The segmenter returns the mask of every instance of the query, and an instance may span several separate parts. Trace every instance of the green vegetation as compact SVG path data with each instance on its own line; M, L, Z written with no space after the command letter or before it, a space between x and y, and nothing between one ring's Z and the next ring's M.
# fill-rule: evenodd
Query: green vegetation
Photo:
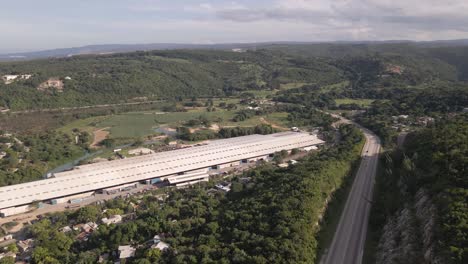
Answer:
M274 133L279 131L270 125L262 124L254 127L231 127L221 128L218 133L210 130L202 130L192 133L188 128L184 127L179 127L177 133L178 131L178 137L184 140L191 141L197 141L213 139L220 138L227 138L257 134L261 134L265 135Z
M400 131L422 130L409 135L404 152L388 153L382 161L384 177L378 178L372 224L378 235L384 224L392 222L405 208L415 215L418 193L425 192L437 209L436 215L424 218L434 220L433 239L436 258L443 258L442 263L466 263L466 141L466 118L460 114L468 104L468 47L435 47L408 44L358 45L334 44L312 45L276 45L243 53L201 50L154 51L100 56L83 56L22 62L0 63L0 74L31 73L34 77L7 85L0 83L0 106L16 110L54 108L112 103L147 102L139 105L24 113L0 114L0 127L16 136L24 145L8 137L0 137L0 146L5 155L0 161L0 186L39 179L46 170L80 156L91 142L92 133L104 128L111 133L101 144L110 147L126 143L142 142L144 137L161 134L158 128L177 130L179 138L192 141L272 132L291 126L319 129L325 138L337 145L302 159L300 163L283 170L266 165L245 174L251 181L234 180L229 195L208 195L204 186L180 190L168 190L170 196L164 202L147 195L136 210L122 199L106 203L112 210L106 216L116 212L130 214L136 220L119 225L102 226L85 242L76 241L76 232L65 234L57 230L70 222L95 221L103 215L101 206L83 208L75 213L58 214L33 225L28 232L38 240L32 259L34 263L94 263L100 254L113 252L121 244L142 245L132 263L314 263L319 249L317 235L324 244L330 236L326 228L319 234L321 227L334 224L329 219L334 211L325 212L325 223L319 223L325 200L344 184L357 159L362 137L355 128L347 126L340 128L341 137L331 128L335 119L319 110L356 113L355 120L379 134L386 147L392 147ZM156 234L164 234L172 249L162 253L149 248L143 243ZM38 91L37 85L51 77L58 77L64 80L64 91ZM425 220L415 217L406 232L417 234L410 244L411 248L422 249L420 238L424 233L417 226ZM420 263L424 257L420 252L409 250L409 255L401 255L401 261ZM396 243L407 247L406 235L397 236ZM285 152L276 154L275 160L282 161ZM162 98L164 102L148 103ZM340 208L335 202L331 208ZM103 155L111 155L108 149Z
M69 58L41 60L26 62L0 63L0 75L18 72L34 74L31 79L17 82L7 85L0 83L0 106L12 109L51 108L125 102L136 98L157 99L174 99L234 95L246 90L276 89L282 84L297 82L327 84L342 79L340 71L325 60L299 59L291 59L278 53L262 50L263 51L240 53L217 51L162 51L140 52L100 56L86 56ZM52 89L46 92L37 90L38 85L51 77L60 77L64 82L64 91L60 92ZM64 80L67 75L72 80Z
M49 131L50 132L31 135L17 136L0 136L0 151L4 151L6 155L0 162L0 186L15 184L41 179L45 172L57 166L74 159L84 154L85 149L88 146L90 137L86 132L77 132L72 135L57 132Z
M239 112L222 109L219 109L213 112L208 112L204 109L197 109L184 112L133 112L114 115L93 117L75 121L61 128L60 131L70 133L73 129L77 129L91 133L96 130L106 128L110 133L109 137L116 138L131 138L147 136L155 133L156 128L161 127L176 128L180 126L186 126L188 122L193 122L201 117L207 119L211 124L215 124L221 127L228 126L241 126L250 127L261 123L260 118L279 125L286 125L284 117L287 113L283 112L279 112L267 113L254 116L250 116L251 118L240 120L236 117Z
M436 212L429 214L434 218L434 225L422 231L424 224L405 231L409 237L415 236L416 251L408 255L400 254L401 259L415 263L421 261L428 247L433 246L435 258L444 263L465 263L468 259L468 252L466 246L466 237L468 230L466 224L468 218L466 200L468 196L466 189L468 184L465 172L468 154L468 118L467 115L437 122L434 127L429 128L410 134L407 139L404 150L386 154L383 160L385 171L378 179L377 186L376 205L372 208L371 226L378 234L386 223L405 208L413 208L415 221L421 222L428 221L427 211L416 209L418 203L424 203L422 193L428 196L430 203L435 206ZM383 240L395 239L386 236Z
M371 103L375 100L371 99L353 99L348 98L344 99L335 99L335 104L336 102L337 107L348 104L356 104L361 107L367 107L371 105Z
M317 242L315 237L319 228L316 224L323 209L326 198L341 184L352 168L352 164L359 159L359 155L363 142L363 137L359 130L350 125L339 128L342 140L339 145L318 152L301 159L299 163L286 169L277 168L269 165L262 166L233 179L231 191L225 195L221 193L210 194L206 191L214 184L203 185L180 190L166 190L168 194L164 200L148 194L144 198L117 199L108 202L104 205L84 207L73 213L59 213L51 216L52 222L47 218L32 225L28 230L37 243L33 253L34 264L43 262L52 263L95 263L99 255L115 251L120 244L140 245L135 258L126 261L129 263L313 263L316 256ZM96 221L103 216L102 210L105 206L108 211L134 215L134 220L115 225L102 225L85 241L75 241L77 231L73 231L65 234L57 230L70 222L81 223ZM162 252L155 252L146 242L152 239L155 234L161 235L171 248ZM135 208L128 205L130 201L139 205ZM110 255L112 261L116 256Z
M280 86L281 89L288 89L299 88L303 86L308 84L309 83L293 82L292 83L288 83L282 84Z

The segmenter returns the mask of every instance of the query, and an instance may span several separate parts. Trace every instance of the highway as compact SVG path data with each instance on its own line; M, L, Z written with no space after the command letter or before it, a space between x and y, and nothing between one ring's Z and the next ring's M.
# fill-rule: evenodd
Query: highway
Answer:
M353 183L347 200L331 244L329 248L325 250L320 262L322 264L358 264L362 263L363 254L366 237L373 190L375 177L378 163L378 157L380 149L380 139L370 131L359 126L364 133L366 140L362 153L362 160ZM340 118L343 123L352 123L348 120Z

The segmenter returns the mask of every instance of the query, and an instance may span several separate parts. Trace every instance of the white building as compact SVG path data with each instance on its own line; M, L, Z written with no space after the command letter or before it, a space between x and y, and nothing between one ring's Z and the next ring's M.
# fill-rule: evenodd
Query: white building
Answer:
M214 186L219 190L226 192L229 192L231 189L231 184L229 183L229 184L224 185L222 184L218 184Z
M17 245L21 252L27 252L34 247L34 239L28 239L17 242Z
M160 251L164 251L168 249L170 247L169 244L168 244L164 242L161 241L151 246L151 248L159 249Z
M114 215L114 216L107 218L102 218L101 220L104 224L108 225L112 224L116 224L122 222L122 216L120 215Z
M160 236L159 235L155 235L153 239L153 246L152 244L151 248L155 248L160 250L161 251L167 250L170 247L169 244L166 243L162 241Z
M10 234L3 237L0 237L0 242L5 241L7 241L13 239L13 236Z
M31 78L33 76L30 74L24 74L20 75L6 75L2 76L2 78L5 84L9 84L14 82L14 81L18 79L22 79L26 80Z
M136 249L133 247L128 245L126 246L119 246L118 250L119 252L119 259L125 259L130 258L135 256Z
M8 186L0 187L0 214L7 210L40 201L49 201L58 197L68 197L83 194L88 195L92 191L114 188L121 189L125 185L131 185L149 179L160 178L178 186L182 186L208 180L209 176L208 172L212 167L225 164L252 162L263 159L267 159L270 155L279 151L312 146L325 143L314 135L308 133L285 132L267 135L253 135L212 141L205 145L152 154L124 159L79 166L72 170L53 174L55 177L38 181Z
M154 152L153 150L146 148L135 148L137 149L130 150L127 152L131 155L142 155L153 154Z

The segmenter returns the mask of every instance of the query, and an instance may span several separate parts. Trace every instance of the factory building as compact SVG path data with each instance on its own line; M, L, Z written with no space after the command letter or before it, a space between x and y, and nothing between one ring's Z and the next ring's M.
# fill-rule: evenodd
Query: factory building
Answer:
M285 132L267 135L253 135L213 141L205 145L129 158L125 159L79 166L70 171L56 173L47 179L4 187L0 187L0 213L6 209L11 211L15 208L42 201L50 202L51 200L59 198L61 202L66 200L71 201L71 197L82 194L89 196L93 191L109 192L130 188L139 182L152 182L167 181L170 185L183 186L209 180L210 171L217 170L228 167L233 167L243 163L248 163L260 160L270 160L275 152L319 145L325 143L315 135L299 132Z

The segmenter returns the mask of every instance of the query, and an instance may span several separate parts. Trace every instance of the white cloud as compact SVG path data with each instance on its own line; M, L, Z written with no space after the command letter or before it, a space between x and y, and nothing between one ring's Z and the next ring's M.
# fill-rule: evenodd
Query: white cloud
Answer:
M112 0L111 4L96 4L97 0L80 2L82 6L75 13L57 12L49 19L48 13L38 9L35 16L14 16L14 11L0 13L0 30L4 37L0 44L0 50L50 48L85 45L95 43L146 43L167 42L194 43L231 42L292 41L361 40L405 39L422 40L468 38L468 0L295 0L247 1L193 0L189 1L177 0L141 0L137 1L121 0ZM63 3L57 0L56 6ZM93 10L86 13L82 10ZM51 6L43 5L52 10Z

